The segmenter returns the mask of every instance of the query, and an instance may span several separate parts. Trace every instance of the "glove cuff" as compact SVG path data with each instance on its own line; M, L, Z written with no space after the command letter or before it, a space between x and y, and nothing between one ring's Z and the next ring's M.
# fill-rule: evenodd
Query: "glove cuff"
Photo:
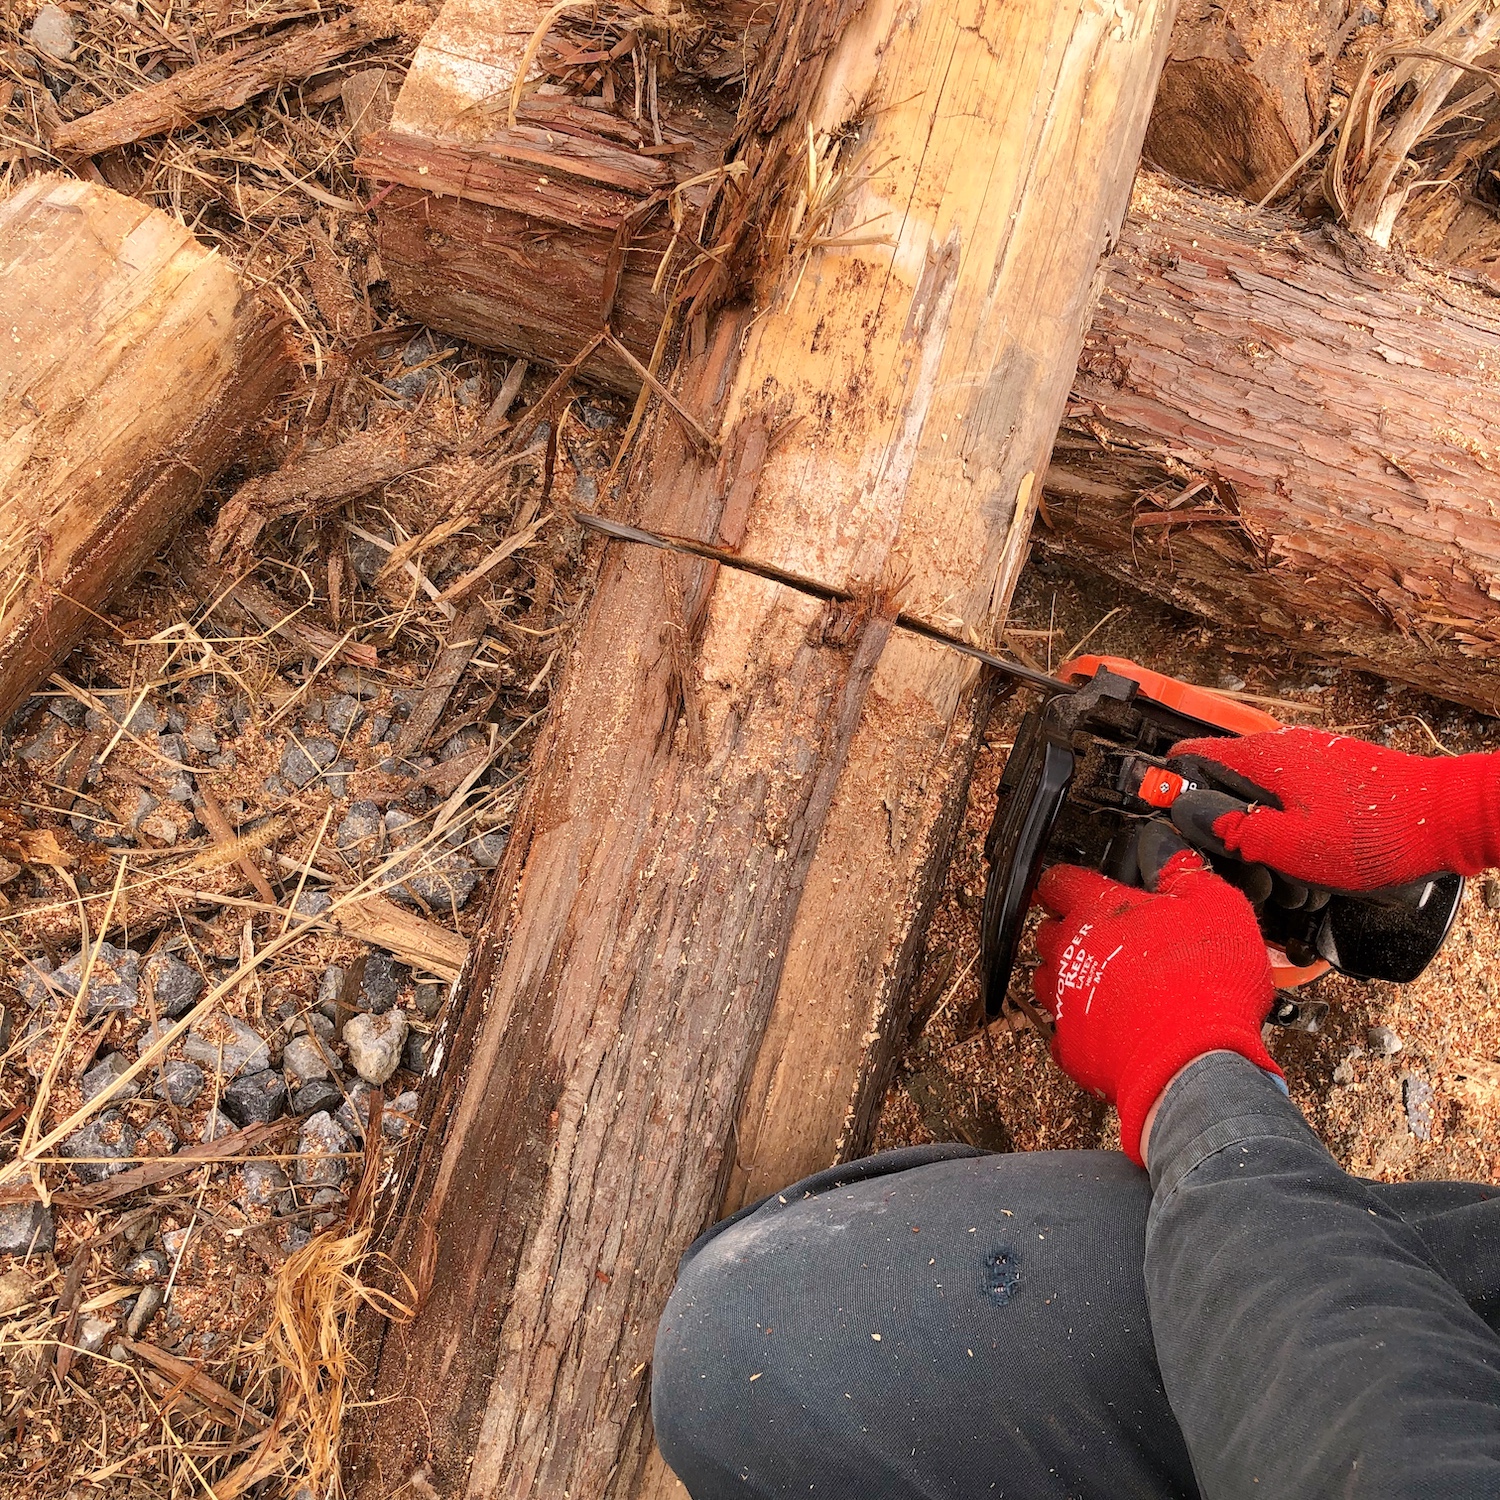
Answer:
M1203 1025L1189 1033L1153 1039L1149 1049L1139 1049L1126 1069L1117 1100L1123 1151L1138 1166L1146 1166L1140 1150L1140 1138L1147 1114L1172 1078L1187 1064L1211 1051L1229 1051L1239 1054L1262 1069L1284 1076L1265 1048L1258 1028L1252 1030L1232 1018L1206 1019Z
M1500 753L1462 755L1437 764L1438 775L1426 801L1424 815L1440 857L1432 872L1447 870L1468 877L1500 865Z

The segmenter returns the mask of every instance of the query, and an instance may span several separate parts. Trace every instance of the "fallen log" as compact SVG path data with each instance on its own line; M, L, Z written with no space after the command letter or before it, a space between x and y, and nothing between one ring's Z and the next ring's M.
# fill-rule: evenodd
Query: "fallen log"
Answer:
M910 611L986 635L1002 616L1025 551L1034 496L1077 359L1100 249L1118 228L1166 39L1171 5L992 0L895 6L798 2L779 7L739 116L734 184L704 228L717 264L751 267L761 299L690 318L673 398L650 418L621 510L652 528L704 537L862 594L866 608L828 608L740 571L612 544L544 736L465 990L440 1043L447 1057L393 1247L421 1297L413 1323L385 1331L373 1388L383 1416L362 1433L359 1492L387 1494L423 1464L440 1491L475 1496L627 1496L652 1484L646 1402L652 1336L682 1249L718 1212L731 1174L741 1195L861 1147L904 1025L900 1002L939 882L986 705L966 660L927 641L888 637L891 590ZM514 179L470 144L471 179L510 188ZM531 164L533 190L563 170ZM452 81L462 60L429 53Z
M277 319L243 289L234 268L167 215L104 188L56 176L34 178L0 207L0 371L0 722L10 714L71 650L115 591L127 585L194 507L206 483L235 455L246 432L291 379L290 354Z
M1406 260L1392 259L1348 233L1189 194L1142 174L1118 246L1105 265L1104 290L1081 360L1072 403L1048 469L1041 545L1056 547L1177 606L1493 713L1500 712L1500 453L1494 436L1495 384L1500 367L1500 301L1491 291Z

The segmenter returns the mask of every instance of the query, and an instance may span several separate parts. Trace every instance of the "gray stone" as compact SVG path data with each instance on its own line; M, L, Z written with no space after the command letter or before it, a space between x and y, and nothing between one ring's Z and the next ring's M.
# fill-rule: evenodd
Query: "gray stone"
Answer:
M204 991L204 980L197 970L168 953L160 952L148 956L143 967L143 973L150 986L150 993L157 1011L168 1018L178 1018L194 1005Z
M127 795L127 803L118 810L124 812L124 825L133 830L137 829L160 805L160 800L149 793L143 788L133 788Z
M266 1209L281 1213L291 1212L295 1205L288 1178L283 1170L274 1162L250 1161L241 1170L241 1191L244 1204L249 1208Z
M234 1122L218 1108L211 1108L199 1132L199 1141L206 1143L214 1141L234 1133L236 1127Z
M75 1158L73 1169L82 1182L89 1183L98 1182L127 1169L135 1163L124 1159L137 1155L138 1135L129 1123L118 1111L108 1110L60 1142L59 1155L65 1158Z
M118 690L99 690L96 695L103 707L104 713L91 709L85 713L85 724L90 728L103 728L114 731L128 712L130 716L127 728L131 734L140 737L153 735L161 729L161 720L148 697L132 708L136 695Z
M79 1353L90 1355L98 1353L103 1347L105 1343L115 1332L116 1324L110 1319L90 1315L82 1319L77 1326L75 1337L75 1346Z
M365 712L358 698L345 692L329 699L325 707L325 722L330 733L343 737L357 729L365 716Z
M55 1246L55 1240L52 1210L38 1202L0 1205L0 1254L21 1255L51 1253Z
M374 714L371 721L371 743L375 744L388 741L391 737L391 721L389 716L382 714Z
M419 1097L415 1090L408 1090L401 1093L385 1107L382 1117L381 1132L384 1138L395 1141L405 1140L414 1129L419 1102Z
M108 1011L129 1011L137 1003L139 992L140 958L133 950L119 948L109 942L100 942L90 971L86 1010L90 1018ZM69 998L77 995L88 955L82 951L62 965L51 977L55 988Z
M326 891L319 889L305 888L296 897L292 905L293 912L301 916L310 918L321 916L333 906L332 898Z
M333 1112L338 1110L343 1102L342 1092L331 1080L316 1078L297 1090L293 1098L293 1112L300 1116L309 1116L319 1112Z
M303 1034L291 1038L284 1046L282 1056L282 1067L290 1086L296 1089L313 1080L328 1077L329 1068L318 1038L311 1035Z
M164 1063L153 1090L154 1096L179 1107L189 1107L202 1093L205 1086L205 1076L202 1070L192 1063L173 1059Z
M166 1121L158 1116L151 1119L140 1128L137 1154L144 1157L156 1157L172 1155L176 1152L179 1142L177 1135Z
M280 775L287 781L298 788L307 786L338 758L338 748L331 740L320 737L313 737L288 743L279 762Z
M335 798L344 799L348 794L348 777L357 770L357 765L352 759L342 758L335 761L325 774L325 779L330 792Z
M120 1274L126 1282L138 1285L166 1280L170 1270L166 1256L159 1250L147 1249L131 1255L121 1266Z
M164 733L157 736L158 753L168 761L185 764L187 760L187 744L182 736L174 733Z
M280 1072L268 1069L258 1072L241 1074L222 1092L223 1111L241 1126L269 1122L277 1118L285 1111L287 1100L287 1085Z
M354 1144L350 1135L327 1112L319 1111L308 1118L299 1132L295 1176L297 1184L308 1186L336 1186L343 1181L349 1166L342 1156L353 1149Z
M508 834L504 832L488 831L471 838L465 846L465 851L483 870L497 867L503 858L508 844Z
M1403 1043L1397 1034L1388 1026L1382 1024L1370 1027L1367 1032L1367 1041L1373 1053L1380 1056L1391 1057L1403 1050Z
M208 765L211 769L222 770L231 770L236 768L237 762L236 752L232 748L208 757Z
M346 539L346 550L352 568L361 581L367 585L373 584L384 565L390 551L351 533Z
M352 1137L363 1140L370 1113L370 1097L378 1091L362 1079L349 1086L347 1096L336 1111L334 1118Z
M313 1236L307 1228L294 1224L287 1224L282 1227L281 1240L281 1247L286 1254L290 1255L310 1244Z
M1413 1071L1402 1075L1402 1095L1408 1129L1415 1138L1422 1141L1431 1141L1434 1094L1430 1084Z
M48 701L48 711L70 727L79 727L83 723L87 706L75 698L62 693Z
M67 62L73 57L77 47L77 25L73 17L56 5L46 4L39 8L27 34L28 43L36 51L53 60Z
M482 872L464 853L426 849L413 852L397 869L403 877L388 890L392 898L423 909L443 913L464 908L482 877Z
M360 799L351 804L335 835L335 847L358 860L377 858L385 847L385 822L375 802Z
M347 1200L344 1194L334 1187L322 1187L313 1193L311 1201L313 1206L333 1210L316 1214L313 1219L314 1227L320 1229L329 1227L338 1222L343 1215L342 1210Z
M205 1018L189 1032L184 1044L184 1052L189 1059L221 1071L226 1076L233 1076L242 1072L254 1073L266 1070L270 1065L269 1047L265 1041L249 1024L237 1017L216 1014Z
M485 749L486 741L485 737L475 726L467 726L448 738L441 748L439 755L440 761L445 763L477 750Z
M311 724L321 722L324 715L324 707L321 700L313 699L304 703L300 713L303 722Z
M359 1000L361 1007L379 1016L390 1010L398 998L404 977L404 967L397 965L389 952L375 948L368 954L362 976Z
M586 401L575 404L573 411L586 428L595 431L603 431L618 425L619 419L613 412Z
M198 726L188 730L185 736L186 741L191 750L205 756L217 755L221 748L219 739L211 729L206 726Z
M407 1016L403 1010L394 1009L383 1015L360 1013L352 1017L344 1027L343 1036L348 1052L350 1064L361 1078L372 1084L379 1085L389 1079L399 1065L408 1029Z
M448 992L448 986L440 982L425 981L416 985L414 1003L420 1014L429 1021L435 1018L442 1008Z
M126 1334L131 1340L139 1339L164 1305L165 1301L164 1287L152 1284L143 1288L128 1316L126 1326Z
M21 760L32 763L54 759L62 752L64 745L64 728L56 719L48 718L43 723L39 731L19 744L18 753Z
M115 1082L130 1068L131 1062L121 1053L117 1051L107 1055L86 1072L79 1082L84 1101L91 1100ZM136 1097L140 1091L139 1086L133 1079L111 1097L122 1100Z
M357 699L368 701L379 696L380 685L359 668L350 666L338 668L334 675L334 681L343 692Z
M45 1004L50 1005L55 1002L56 992L49 981L54 972L51 963L43 957L22 960L22 967L15 980L15 987L25 1003L34 1010Z
M22 1307L30 1304L36 1296L36 1279L19 1267L14 1267L0 1276L0 1318L5 1318Z
M295 1036L310 1034L331 1045L336 1031L333 1021L319 1011L310 1011L306 1015L298 1014L289 1021L288 1030L290 1035Z
M432 1041L431 1033L411 1030L407 1036L402 1058L402 1067L420 1075L425 1072L431 1049Z
M191 775L185 772L179 772L173 778L168 787L168 798L185 806L193 801L196 794L195 784Z
M342 966L330 965L323 972L320 978L317 1001L320 1007L331 1007L337 1004L342 993L345 971Z

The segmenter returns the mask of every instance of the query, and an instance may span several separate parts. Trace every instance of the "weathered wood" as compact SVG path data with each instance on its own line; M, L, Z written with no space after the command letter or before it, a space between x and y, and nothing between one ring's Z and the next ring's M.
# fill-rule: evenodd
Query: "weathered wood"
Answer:
M190 125L198 119L230 111L272 88L310 76L335 60L390 32L369 26L354 16L320 25L277 34L182 69L166 79L147 86L62 125L55 131L50 145L61 154L90 156Z
M1105 267L1105 290L1082 358L1075 394L1047 476L1046 518L1036 535L1180 607L1495 713L1500 707L1500 462L1493 415L1500 382L1500 299L1410 260L1395 263L1349 234L1185 193L1143 174L1119 245Z
M395 297L412 315L449 333L559 366L566 365L608 319L620 340L642 360L650 360L674 290L673 273L697 253L693 235L733 126L733 109L699 88L663 87L657 91L662 144L656 145L651 125L555 92L527 94L512 128L508 120L512 86L532 33L550 11L540 0L449 0L419 49L388 128L363 142L358 167L383 193L377 217L379 253ZM586 374L597 382L633 394L640 382L626 361L606 346L589 361Z
M193 508L205 485L233 457L248 428L290 380L292 364L278 321L243 290L234 268L165 214L101 187L50 175L31 180L0 208L0 416L0 720L4 719L74 646L115 591L129 583Z
M1143 150L1145 160L1187 181L1224 189L1256 202L1273 189L1322 128L1345 21L1345 0L1253 0L1250 4L1226 5L1220 0L1191 0L1180 8Z
M767 293L758 307L731 304L709 320L678 376L677 400L717 441L717 455L663 410L650 426L624 510L651 527L708 537L820 579L870 590L871 611L828 610L753 576L612 545L542 743L461 1007L443 1041L448 1061L395 1248L422 1293L416 1321L386 1334L374 1388L385 1404L362 1466L362 1493L388 1493L422 1462L445 1493L508 1497L631 1494L648 1451L645 1395L653 1331L683 1246L717 1214L732 1170L743 1193L857 1150L878 1094L984 710L967 660L922 640L887 638L879 590L901 581L906 608L985 635L1002 616L1026 547L1032 505L1088 317L1098 255L1118 228L1168 30L1171 4L1036 0L932 0L902 6L849 3L781 6L750 89L735 152L750 164L721 223L750 205L734 254ZM787 1138L776 1127L781 1104L817 1098ZM820 168L822 203L807 204L809 143Z

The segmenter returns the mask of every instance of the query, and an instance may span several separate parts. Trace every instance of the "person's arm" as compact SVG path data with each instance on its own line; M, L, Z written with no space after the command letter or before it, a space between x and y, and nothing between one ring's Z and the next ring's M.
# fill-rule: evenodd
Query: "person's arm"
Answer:
M1147 1229L1146 1285L1162 1379L1191 1454L1204 1500L1238 1497L1441 1497L1445 1500L1500 1497L1500 1342L1441 1273L1419 1237L1366 1186L1338 1168L1271 1077L1240 1055L1215 1051L1179 1072L1161 1097L1147 1143L1154 1196Z

